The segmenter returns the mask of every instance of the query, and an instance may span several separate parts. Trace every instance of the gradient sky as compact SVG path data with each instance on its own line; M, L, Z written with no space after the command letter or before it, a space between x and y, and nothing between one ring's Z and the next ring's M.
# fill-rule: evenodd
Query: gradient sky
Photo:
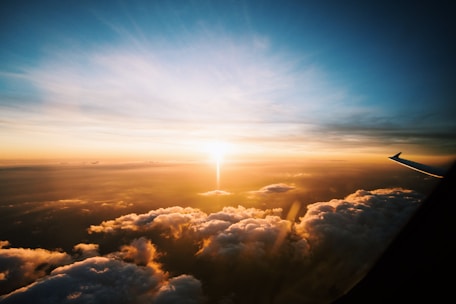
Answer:
M318 1L129 1L16 1L1 5L0 16L0 303L76 303L99 302L120 303L169 302L208 303L329 303L358 281L438 181L433 178L393 163L386 158L402 150L407 158L430 164L456 159L456 102L456 58L454 8L443 3L364 4L360 1Z
M0 13L0 122L1 159L28 158L197 158L208 143L218 140L229 143L233 154L248 156L297 156L312 153L320 155L388 155L401 151L413 154L452 157L456 154L456 105L455 101L456 77L454 9L447 3L425 2L406 4L324 1L317 4L302 1L7 1Z

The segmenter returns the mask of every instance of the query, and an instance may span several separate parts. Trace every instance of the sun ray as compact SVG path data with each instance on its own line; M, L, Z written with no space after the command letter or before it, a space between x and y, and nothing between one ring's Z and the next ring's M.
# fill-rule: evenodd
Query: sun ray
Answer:
M216 142L212 142L207 145L207 149L212 158L215 162L216 166L216 189L220 189L221 171L221 164L227 150L227 144L224 142L218 141L214 141Z

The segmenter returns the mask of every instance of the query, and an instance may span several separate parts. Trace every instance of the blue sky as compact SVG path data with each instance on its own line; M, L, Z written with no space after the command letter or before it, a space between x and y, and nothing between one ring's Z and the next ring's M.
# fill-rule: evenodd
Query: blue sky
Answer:
M201 152L201 147L216 141L228 142L238 154L297 156L308 153L338 155L374 155L402 151L417 154L454 156L456 152L455 90L456 84L453 9L444 3L369 4L352 1L342 4L335 1L308 3L301 1L101 1L13 1L2 8L0 28L0 138L3 144L3 158L80 157L110 156L115 157L194 156Z

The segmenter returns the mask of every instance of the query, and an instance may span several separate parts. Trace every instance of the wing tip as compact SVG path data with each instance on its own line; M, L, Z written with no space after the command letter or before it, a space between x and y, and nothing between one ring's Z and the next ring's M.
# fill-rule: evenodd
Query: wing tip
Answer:
M389 157L389 159L409 168L431 176L439 178L443 178L445 175L443 171L439 168L437 168L429 166L419 163L405 159L398 157L400 156L402 152L399 152L393 156Z
M390 159L399 158L399 156L400 156L402 152L400 152L396 154L395 155L390 157Z

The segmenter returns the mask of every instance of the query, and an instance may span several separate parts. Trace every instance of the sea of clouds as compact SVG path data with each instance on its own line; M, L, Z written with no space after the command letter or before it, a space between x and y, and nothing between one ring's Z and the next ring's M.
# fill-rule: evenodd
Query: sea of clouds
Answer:
M418 206L423 196L413 191L400 188L369 190L359 190L344 198L309 204L306 213L296 221L288 219L281 208L264 209L228 206L209 214L197 208L176 206L151 210L142 214L130 213L87 227L87 235L99 237L100 243L76 243L72 252L34 248L14 248L7 239L0 242L0 303L27 303L33 299L33 303L287 303L291 302L310 303L330 302L348 290L359 281ZM273 184L258 191L280 193L293 188L285 184Z

